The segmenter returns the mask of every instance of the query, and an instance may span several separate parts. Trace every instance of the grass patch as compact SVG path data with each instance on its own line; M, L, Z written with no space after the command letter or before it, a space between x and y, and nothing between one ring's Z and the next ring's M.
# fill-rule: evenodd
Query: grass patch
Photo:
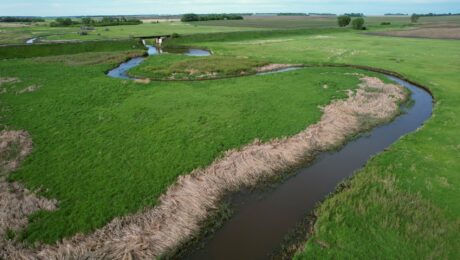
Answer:
M256 39L271 38L277 37L296 36L300 36L320 34L327 34L347 31L347 29L302 29L280 30L253 31L231 32L225 32L202 34L198 34L186 35L166 41L165 44L168 46L183 45L187 45L188 43L207 42L217 42L236 41Z
M152 57L143 62L140 66L136 67L129 71L129 74L134 77L138 77L163 80L190 80L216 78L235 76L239 76L256 73L256 68L267 64L267 62L241 57L221 56L197 57L184 57L184 55L170 54L163 55Z
M46 63L59 63L64 64L68 66L81 66L85 65L108 64L116 64L121 63L131 58L142 56L145 54L145 50L139 50L135 50L122 52L101 52L85 53L66 55L51 56L41 57L34 58L33 61L39 64Z
M410 195L398 188L397 178L388 171L386 176L382 176L376 168L367 167L366 172L361 171L352 180L349 187L329 198L318 208L316 213L318 217L312 238L308 241L304 253L297 254L294 259L308 259L312 256L324 259L334 258L338 256L357 258L379 257L383 254L389 258L418 258L422 256L430 256L434 258L451 259L456 259L458 255L457 242L445 243L444 241L455 241L456 235L448 230L459 230L460 222L452 222L443 214L441 209L426 201L419 195ZM374 238L363 244L357 237L369 237ZM342 250L345 248L353 248L353 250ZM397 249L392 246L398 244Z

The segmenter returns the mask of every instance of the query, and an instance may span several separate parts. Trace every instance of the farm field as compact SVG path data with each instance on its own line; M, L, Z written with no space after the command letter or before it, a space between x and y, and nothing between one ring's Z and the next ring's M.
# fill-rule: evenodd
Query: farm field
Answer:
M460 204L458 198L460 159L459 115L460 43L456 40L398 37L391 37L336 27L336 18L264 17L237 21L177 22L100 28L86 36L78 36L74 28L26 27L1 27L0 44L19 43L34 36L43 36L45 40L104 40L84 43L41 44L26 46L0 46L0 102L2 130L26 130L33 141L33 149L18 169L7 177L10 182L18 182L42 196L59 201L56 210L34 212L24 229L5 231L7 239L30 247L35 243L52 244L80 233L88 235L105 226L113 219L145 211L161 204L160 196L182 176L209 165L232 149L239 149L258 140L263 143L278 138L291 137L320 120L325 106L348 97L347 90L356 90L361 82L359 75L378 78L389 83L381 74L348 67L328 67L324 65L358 65L394 71L432 91L435 102L433 116L417 131L403 137L383 152L370 159L364 167L315 209L316 222L294 259L326 258L421 258L459 259ZM167 40L167 46L185 46L212 50L213 57L188 57L176 54L166 54L148 57L140 66L129 71L129 75L151 78L149 83L107 77L106 72L130 58L143 55L146 49L139 41L127 39L132 36L179 33L180 37ZM425 28L457 28L459 17L422 17L418 26L410 25L408 17L367 17L370 33L385 31L393 36ZM247 75L268 64L291 64L312 66L298 70L268 75ZM187 80L198 79L194 76L215 73L217 79L197 81L169 82L171 75ZM381 21L391 21L391 27L380 26Z
M271 28L286 29L313 28L329 28L337 26L337 17L333 16L248 16L243 20L222 20L214 21L194 22L194 24L214 26L237 27ZM366 25L374 29L381 27L382 29L397 27L411 26L409 16L365 16ZM460 24L460 16L451 16L449 17L422 17L419 21L418 25L428 24L432 25L437 24ZM381 26L381 22L390 22L390 25Z

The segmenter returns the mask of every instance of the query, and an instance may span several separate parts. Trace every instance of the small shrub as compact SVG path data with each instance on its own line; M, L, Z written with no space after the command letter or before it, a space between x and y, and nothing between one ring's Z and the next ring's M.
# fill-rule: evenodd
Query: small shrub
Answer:
M363 27L364 23L364 19L362 18L357 18L352 21L352 25L354 29L361 30Z
M344 15L337 17L338 21L338 25L341 27L344 27L348 25L350 23L351 19L349 16Z
M420 16L414 13L414 14L411 15L411 22L413 23L417 23L420 17Z
M391 25L391 22L381 22L380 26L381 24L382 26L385 25Z
M173 38L179 38L180 36L178 33L174 33L170 36Z

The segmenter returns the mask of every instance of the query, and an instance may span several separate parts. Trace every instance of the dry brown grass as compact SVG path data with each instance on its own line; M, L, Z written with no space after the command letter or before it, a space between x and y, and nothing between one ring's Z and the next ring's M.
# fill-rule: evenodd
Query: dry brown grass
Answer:
M134 81L135 83L144 84L148 84L152 81L150 79L146 78L144 79L135 79Z
M20 23L10 23L0 22L0 28L18 28L25 27L29 27L32 25Z
M237 190L244 186L255 186L261 179L276 175L314 156L320 151L328 150L344 142L351 135L356 134L369 125L361 120L363 115L375 119L375 122L389 120L398 113L398 103L407 97L402 87L391 84L384 84L379 78L361 77L362 83L356 92L350 91L347 99L335 101L323 109L324 113L320 121L294 136L275 140L265 143L257 141L238 150L232 150L206 168L194 170L191 174L179 177L175 184L170 187L165 194L161 196L159 204L155 207L133 215L115 219L107 225L88 236L78 235L53 246L45 245L35 250L8 247L5 256L12 258L70 259L93 258L126 259L153 259L179 246L199 231L200 225L217 207L220 200L224 194Z
M178 18L172 18L170 19L166 18L163 18L159 19L142 19L142 22L145 23L155 23L159 22L157 23L173 22L180 22L180 19Z
M27 226L29 215L39 210L54 210L56 207L56 201L38 197L32 192L26 189L21 185L17 183L11 183L7 181L6 176L11 172L18 168L20 164L32 150L32 142L27 132L23 131L7 131L0 132L0 258L7 259L11 257L10 251L18 251L18 247L22 247L20 244L15 242L13 238L7 238L8 233L17 231Z
M4 84L8 84L17 83L21 82L20 79L12 77L0 77L0 87Z
M261 73L265 72L269 72L278 70L288 68L299 66L303 66L300 64L269 64L264 66L256 68L256 72Z
M460 26L446 26L444 27L424 27L415 29L398 31L392 31L377 33L379 35L391 36L404 37L425 38L440 39L460 39Z
M17 94L21 94L25 93L34 92L40 88L42 87L38 85L32 85L30 86L29 86L25 88L18 91Z
M132 50L134 51L118 52L102 52L84 53L68 55L49 56L43 57L37 57L32 59L38 63L53 63L58 62L70 66L96 65L97 64L118 64L132 58L141 56L145 54L145 51L141 50Z

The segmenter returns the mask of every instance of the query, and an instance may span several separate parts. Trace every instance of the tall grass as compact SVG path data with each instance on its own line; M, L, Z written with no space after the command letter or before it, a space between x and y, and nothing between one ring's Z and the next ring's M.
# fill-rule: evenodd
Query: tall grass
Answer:
M143 49L144 47L138 40L121 40L119 41L97 41L85 42L63 43L43 44L21 45L0 46L0 59L24 58L48 56L80 53L89 52L114 51L128 50L139 49Z

